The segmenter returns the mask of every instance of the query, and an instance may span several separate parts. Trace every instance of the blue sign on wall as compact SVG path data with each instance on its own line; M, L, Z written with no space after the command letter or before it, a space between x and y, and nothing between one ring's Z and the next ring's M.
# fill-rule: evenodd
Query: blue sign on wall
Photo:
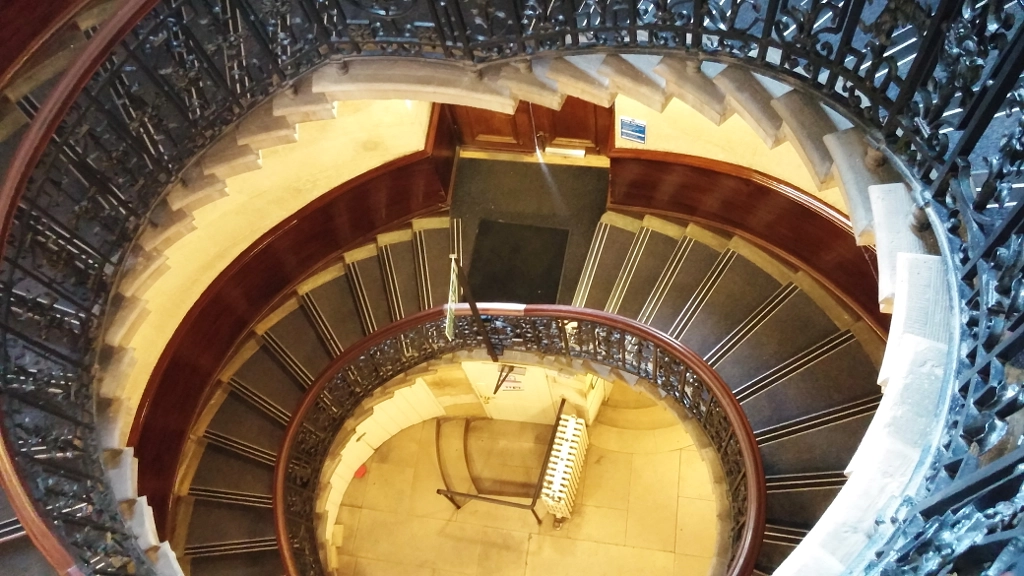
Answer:
M625 117L620 117L620 135L622 139L644 144L646 143L646 122Z

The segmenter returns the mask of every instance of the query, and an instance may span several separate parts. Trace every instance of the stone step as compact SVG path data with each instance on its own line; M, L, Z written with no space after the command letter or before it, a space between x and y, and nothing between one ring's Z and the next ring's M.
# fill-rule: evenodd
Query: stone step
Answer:
M873 218L877 259L878 263L879 307L882 312L892 313L894 293L896 289L897 257L898 253L927 254L928 248L921 237L914 229L913 213L916 207L910 192L903 183L868 186L868 190Z
M514 113L518 103L501 84L486 81L467 67L451 63L421 59L402 59L386 61L355 60L342 64L325 66L312 75L312 91L333 101L385 99L397 99L418 100L486 109L505 114Z
M787 140L791 142L819 190L830 187L833 179L833 159L828 148L824 144L823 137L836 131L836 126L828 116L816 99L798 90L792 90L773 100L770 104L783 120L783 131Z
M834 170L837 175L836 179L850 218L857 245L875 245L874 221L868 189L872 186L898 182L900 179L881 153L869 146L864 133L855 128L850 128L824 136L823 141L834 160Z
M739 67L729 66L714 77L714 82L726 95L729 107L745 120L769 148L773 148L783 140L782 135L783 120L772 106L772 96L753 74Z
M623 409L644 409L658 406L658 402L643 392L621 382L613 382L611 388L609 395L603 405L602 410L609 407Z
M666 408L660 405L643 408L621 408L605 405L601 409L596 419L597 423L616 428L635 430L652 430L668 428L681 425L678 417Z
M647 429L627 429L610 426L596 421L588 430L591 445L613 451L636 454L651 454L683 449L691 446L695 443L682 426L676 426L651 430Z

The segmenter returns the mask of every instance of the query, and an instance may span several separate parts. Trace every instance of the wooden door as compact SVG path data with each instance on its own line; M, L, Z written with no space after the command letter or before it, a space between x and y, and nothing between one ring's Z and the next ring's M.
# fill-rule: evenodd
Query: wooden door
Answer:
M577 98L567 97L561 109L555 110L521 101L514 115L507 115L485 110L452 105L453 116L460 139L460 144L468 148L533 153L539 148L555 147L573 149L585 149L588 154L600 154L607 150L614 116L613 108L603 108Z
M462 106L452 106L453 115L460 137L460 142L463 146L480 149L525 152L532 152L536 150L535 134L530 116L530 103L521 102L513 116L487 110Z
M605 151L611 135L611 126L613 122L613 109L600 107L596 105L570 96L565 101L561 109L557 111L539 106L532 106L534 127L542 148L551 147L577 149L585 149L588 154L599 154Z

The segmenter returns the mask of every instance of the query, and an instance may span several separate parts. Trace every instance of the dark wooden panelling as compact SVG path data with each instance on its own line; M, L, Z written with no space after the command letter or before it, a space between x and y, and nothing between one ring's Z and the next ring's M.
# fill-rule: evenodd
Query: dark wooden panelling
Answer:
M889 317L879 311L877 300L877 283L870 259L874 257L855 245L849 224L841 214L813 199L803 192L759 172L738 166L702 158L657 152L616 149L611 154L609 208L662 214L679 217L721 228L746 238L806 270L831 289L884 336L889 327Z
M529 102L521 102L513 116L486 110L460 106L451 106L462 145L477 148L508 151L531 152L535 149L534 133Z
M592 154L607 150L614 116L612 107L604 108L573 97L567 97L561 109L555 110L521 101L514 115L506 115L491 111L460 106L450 106L460 142L464 146L478 149L534 153L537 146L542 148L549 146L583 149Z
M605 150L614 114L612 107L604 108L570 96L565 101L561 109L557 111L539 106L532 106L533 118L536 132L540 135L540 142L542 147L550 146L586 149L588 153L598 153Z
M435 148L390 162L333 189L261 237L215 279L179 325L154 370L138 412L129 442L140 461L139 487L153 507L157 523L166 538L173 485L179 461L194 417L205 403L210 387L232 350L258 318L297 282L344 250L370 240L377 233L400 222L446 207L449 200L449 183L452 167L441 159L454 157L450 138L437 138L441 130L432 128L427 142Z

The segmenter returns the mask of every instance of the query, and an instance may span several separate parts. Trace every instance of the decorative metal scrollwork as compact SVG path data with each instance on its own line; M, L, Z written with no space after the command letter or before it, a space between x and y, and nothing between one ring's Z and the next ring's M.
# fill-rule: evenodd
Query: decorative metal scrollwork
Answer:
M444 318L429 320L372 345L343 364L318 393L316 402L291 425L297 432L293 444L286 450L283 510L287 526L287 540L291 546L291 554L303 576L320 576L325 573L319 561L318 542L314 525L317 512L315 505L321 472L334 439L352 412L381 385L419 364L463 350L482 349L484 344L472 317L456 317L455 338L450 341L444 334ZM588 320L531 315L521 316L486 316L489 337L497 350L512 350L579 359L607 366L648 380L670 398L678 402L704 431L721 459L730 493L733 545L737 544L747 523L748 503L745 475L762 471L747 470L736 433L711 390L696 372L676 355L653 341L622 328Z

